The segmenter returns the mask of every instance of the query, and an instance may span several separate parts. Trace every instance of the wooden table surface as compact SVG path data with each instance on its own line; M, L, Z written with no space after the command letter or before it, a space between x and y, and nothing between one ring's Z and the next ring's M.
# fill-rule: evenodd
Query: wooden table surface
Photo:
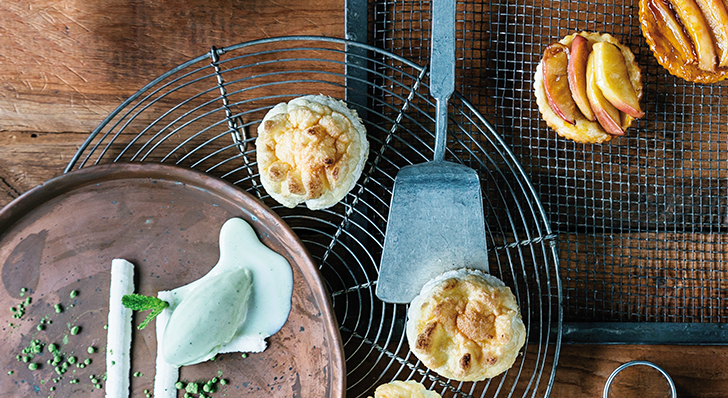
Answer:
M0 207L36 185L61 174L70 159L91 131L109 112L146 83L179 63L207 52L211 46L225 46L249 40L282 35L305 34L344 37L344 2L333 0L195 0L191 1L151 0L14 0L0 2L0 166ZM728 346L666 346L562 345L552 397L600 397L607 377L618 365L631 360L648 360L660 365L673 377L680 397L722 397L728 395ZM660 380L644 370L629 375L627 396L657 397L666 395Z

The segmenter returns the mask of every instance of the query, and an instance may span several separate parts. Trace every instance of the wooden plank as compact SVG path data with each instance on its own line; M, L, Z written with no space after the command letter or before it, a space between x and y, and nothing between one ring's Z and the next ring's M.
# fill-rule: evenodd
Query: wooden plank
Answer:
M342 2L330 0L298 1L294 0L270 1L217 2L195 1L182 3L173 1L144 1L120 2L111 0L77 3L37 0L29 2L1 2L0 7L0 49L0 75L4 77L0 90L0 131L48 132L53 131L89 132L117 105L149 81L178 64L205 53L213 46L223 47L250 40L274 36L305 34L343 37L343 10Z

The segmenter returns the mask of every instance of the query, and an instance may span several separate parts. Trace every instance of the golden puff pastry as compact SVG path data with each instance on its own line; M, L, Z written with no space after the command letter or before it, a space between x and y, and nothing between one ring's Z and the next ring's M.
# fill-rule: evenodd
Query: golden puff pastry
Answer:
M441 398L441 395L433 391L428 390L420 383L411 380L409 381L393 381L389 383L383 384L377 387L374 394L374 398Z
M287 103L279 103L267 113L258 128L258 136L256 140L257 159L262 184L271 197L289 209L303 202L312 210L323 209L335 205L354 187L361 174L368 155L369 147L366 135L366 130L356 112L347 108L345 103L323 95L311 95L294 99Z
M410 303L406 332L411 351L430 369L445 377L461 381L478 381L494 377L511 367L525 342L526 331L514 296L509 288L498 278L476 270L460 269L447 272L427 283L419 295Z
M565 121L554 112L549 104L543 81L543 61L538 64L534 78L534 92L539 110L547 125L555 131L560 136L581 143L604 143L610 141L613 137L600 124L597 120L591 121L579 112L576 112L575 124L573 125ZM619 49L624 58L631 83L639 99L641 99L643 90L641 71L635 60L635 56L628 47L623 45L611 35L592 32L582 32L569 35L558 41L569 48L576 34L584 37L591 44L599 42L605 42L613 44ZM622 114L621 126L622 130L627 130L632 124L635 119L628 115Z

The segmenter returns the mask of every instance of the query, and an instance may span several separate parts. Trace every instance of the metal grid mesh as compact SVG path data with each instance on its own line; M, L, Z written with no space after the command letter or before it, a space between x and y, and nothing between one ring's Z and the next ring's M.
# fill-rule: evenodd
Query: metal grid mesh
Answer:
M477 169L483 189L491 273L511 286L521 307L529 342L509 372L480 383L462 383L442 378L428 370L409 351L404 332L407 306L381 303L374 294L394 177L400 167L432 158L434 105L427 86L426 68L375 48L335 39L298 37L261 40L210 52L175 68L147 85L117 108L89 137L68 166L67 171L96 164L117 161L165 162L198 169L233 183L261 199L291 226L317 262L330 296L343 339L347 369L347 397L371 396L376 385L396 379L415 379L441 393L443 397L547 396L552 384L560 347L561 325L561 295L555 241L535 193L519 164L495 130L458 94L451 102L450 137L446 158ZM256 128L267 111L275 105L302 95L319 93L348 99L347 104L359 113L368 131L371 153L358 184L341 203L323 211L311 211L302 206L292 209L284 208L271 199L259 184L254 142Z
M458 89L494 125L514 151L535 186L556 232L560 234L559 247L564 285L564 322L728 322L728 270L723 266L728 258L728 202L726 192L728 173L728 82L709 85L692 84L670 75L656 61L640 32L637 1L626 0L602 4L593 2L509 0L489 1L461 1L458 5ZM627 132L627 136L602 145L584 145L557 138L541 119L532 92L532 78L545 46L567 35L580 30L610 33L632 49L642 70L647 115ZM370 43L414 60L427 61L429 42L429 1L370 1Z

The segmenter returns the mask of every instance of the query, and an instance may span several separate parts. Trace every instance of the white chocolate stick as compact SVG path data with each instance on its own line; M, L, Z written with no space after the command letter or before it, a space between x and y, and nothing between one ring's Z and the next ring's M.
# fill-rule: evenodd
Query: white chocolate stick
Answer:
M106 363L107 373L107 380L105 384L107 398L120 398L129 397L130 379L130 353L132 334L132 310L128 309L122 305L122 296L134 293L134 265L124 259L113 259L111 269L110 297L109 302Z
M177 390L174 384L178 381L179 375L179 368L166 362L163 357L161 349L165 327L170 317L170 311L165 310L155 318L155 323L157 342L156 371L154 382L154 388L153 395L157 398L177 398ZM169 302L174 298L169 291L159 291L157 297L160 299Z

